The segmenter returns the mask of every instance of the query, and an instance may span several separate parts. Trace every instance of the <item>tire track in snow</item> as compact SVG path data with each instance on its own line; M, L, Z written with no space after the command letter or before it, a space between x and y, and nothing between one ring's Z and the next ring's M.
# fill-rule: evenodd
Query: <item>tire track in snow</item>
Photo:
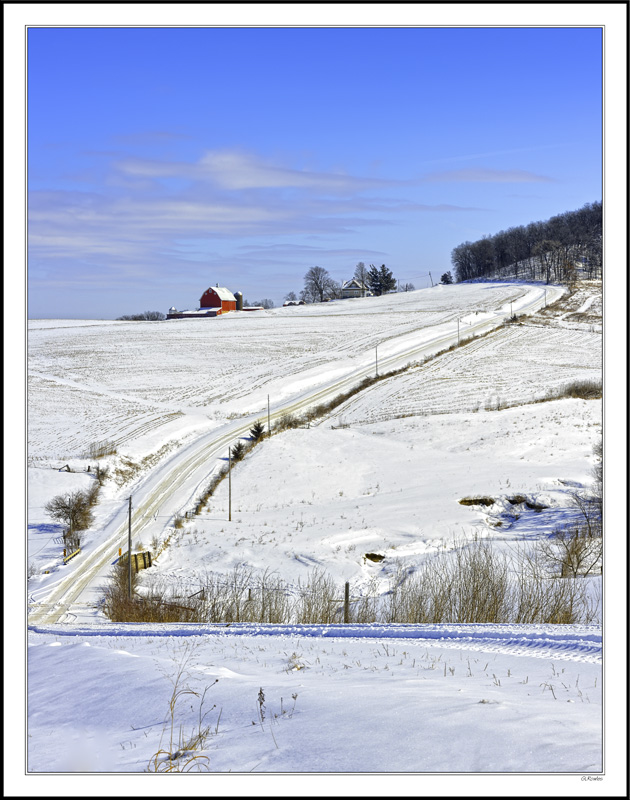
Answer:
M99 636L176 637L182 636L257 637L261 636L326 638L364 640L413 640L446 649L459 649L587 663L602 663L602 632L599 625L495 625L473 624L445 625L429 624L382 624L292 625L237 623L219 624L112 624L29 626L29 630L35 633L82 637Z

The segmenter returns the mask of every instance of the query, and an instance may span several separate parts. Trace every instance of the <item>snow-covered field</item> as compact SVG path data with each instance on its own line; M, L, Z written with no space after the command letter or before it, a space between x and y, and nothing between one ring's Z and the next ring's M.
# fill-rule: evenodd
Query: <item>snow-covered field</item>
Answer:
M457 317L472 311L475 321L499 322L513 305L515 311L528 295L528 287L506 284L444 287L377 298L353 299L322 304L226 315L208 321L173 320L162 322L29 321L28 339L28 439L31 464L52 459L82 458L94 442L109 441L124 451L142 455L164 443L207 431L233 416L266 412L268 394L272 406L374 363L377 345L381 363L404 346L421 345L442 333L456 334Z
M602 380L601 285L583 283L576 294L552 306L527 316L519 315L542 288L515 284L448 286L404 294L227 316L215 320L154 323L35 321L29 322L29 598L40 603L102 548L130 495L149 498L154 474L174 475L181 454L233 425L266 418L268 395L272 412L374 369L377 345L379 372L413 363L409 370L372 386L309 427L287 431L261 443L233 470L230 507L226 480L219 486L208 507L175 532L172 515L191 510L217 459L134 525L134 550L171 539L142 580L194 593L208 576L224 576L239 564L296 585L316 567L351 585L353 598L376 581L384 592L399 565L413 571L437 555L483 537L507 553L577 518L571 493L591 485L594 447L602 433L602 401L567 398L535 403L572 380ZM435 630L384 627L370 640L354 629L213 629L198 637L181 628L107 624L97 604L108 574L100 570L82 604L67 609L80 626L36 624L29 633L29 771L143 771L158 748L172 687L168 678L192 647L188 684L197 691L219 678L205 696L211 735L203 752L211 772L597 773L602 771L602 669L600 625L490 627L482 635L467 625ZM94 443L107 442L118 451L99 460L111 468L81 555L64 567L60 558L61 527L47 517L43 506L54 494L91 485L95 459L86 455ZM457 319L462 339L498 323L513 311L520 319L424 363L425 357L457 342ZM177 731L198 719L199 698L188 694L177 707ZM494 498L492 506L461 506L459 499L480 495ZM601 577L586 578L595 607L601 595ZM538 511L507 500L518 493L545 509ZM267 717L259 724L257 696L263 687ZM385 556L378 564L364 557L367 552Z
M201 727L209 729L198 765L213 772L264 773L597 773L602 771L601 720L602 711L601 636L598 626L400 626L398 630L370 628L371 637L351 626L334 630L311 626L301 630L276 628L272 634L249 625L220 629L191 626L111 626L107 629L65 626L29 632L29 769L35 772L143 772L160 749L172 754L187 747L180 742L180 728L187 741L205 714ZM175 706L173 734L169 705L178 671L184 672L177 689L190 689L198 694L182 694ZM264 696L261 721L259 698L261 688ZM192 754L179 758L182 769Z

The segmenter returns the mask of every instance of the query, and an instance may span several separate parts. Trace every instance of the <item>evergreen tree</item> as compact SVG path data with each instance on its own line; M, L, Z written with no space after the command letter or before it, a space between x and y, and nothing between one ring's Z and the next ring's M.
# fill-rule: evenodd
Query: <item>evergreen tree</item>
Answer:
M396 281L391 270L389 270L384 264L379 268L371 264L367 276L367 281L370 288L373 293L378 296L390 291L396 287Z
M250 430L250 435L254 441L258 441L263 436L265 425L259 420L254 423L254 424Z
M452 274L450 271L448 271L442 275L440 280L442 284L451 284L453 283L453 279Z
M231 461L236 462L241 461L244 456L246 451L245 446L242 441L238 441L237 444L232 447L231 452Z

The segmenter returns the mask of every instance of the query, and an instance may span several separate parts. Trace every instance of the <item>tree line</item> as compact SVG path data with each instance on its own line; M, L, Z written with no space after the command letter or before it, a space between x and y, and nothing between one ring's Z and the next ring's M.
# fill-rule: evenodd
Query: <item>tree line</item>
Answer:
M467 241L453 248L451 256L457 282L480 278L507 278L567 282L574 280L578 270L589 279L601 278L603 237L602 222L602 202L586 203L582 208L557 215L545 221L532 222L527 225L509 228L491 236L486 236L474 242Z
M118 317L116 321L158 321L165 320L166 316L162 312L156 311L145 311L137 314L125 315Z

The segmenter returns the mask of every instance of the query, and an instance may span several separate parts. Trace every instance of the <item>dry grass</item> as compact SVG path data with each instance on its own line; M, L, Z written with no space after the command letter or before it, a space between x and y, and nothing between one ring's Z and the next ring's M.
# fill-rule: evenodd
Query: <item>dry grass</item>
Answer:
M186 680L193 653L193 647L188 644L184 648L183 654L177 666L176 673L172 679L173 687L168 710L168 742L163 745L167 726L163 729L158 749L150 759L146 771L152 773L187 773L197 771L209 772L209 757L202 752L212 732L210 727L205 721L207 714L217 706L204 712L204 705L207 691L217 683L218 679L204 689L203 694L186 687ZM192 697L197 698L199 702L197 727L186 733L182 725L176 726L177 706L182 697L189 699ZM218 732L218 720L214 733Z
M383 595L376 578L369 588L350 600L349 621L359 623L581 623L592 622L597 617L588 595L588 586L581 575L593 573L598 563L597 547L601 545L601 538L581 536L577 544L557 538L546 551L540 544L528 549L516 549L508 554L498 552L486 540L462 543L455 551L439 554L414 571L402 564L391 580L389 590ZM196 593L187 596L184 588L154 586L129 601L124 577L117 593L111 590L104 611L113 621L150 622L332 624L344 622L344 587L322 570L313 570L304 582L288 583L268 571L261 574L240 565L227 576L210 576ZM582 559L579 569L555 573L548 568L552 558L561 565L563 543L572 570L578 553Z
M117 446L115 442L106 440L98 442L94 442L90 444L85 454L86 458L96 459L117 454Z

